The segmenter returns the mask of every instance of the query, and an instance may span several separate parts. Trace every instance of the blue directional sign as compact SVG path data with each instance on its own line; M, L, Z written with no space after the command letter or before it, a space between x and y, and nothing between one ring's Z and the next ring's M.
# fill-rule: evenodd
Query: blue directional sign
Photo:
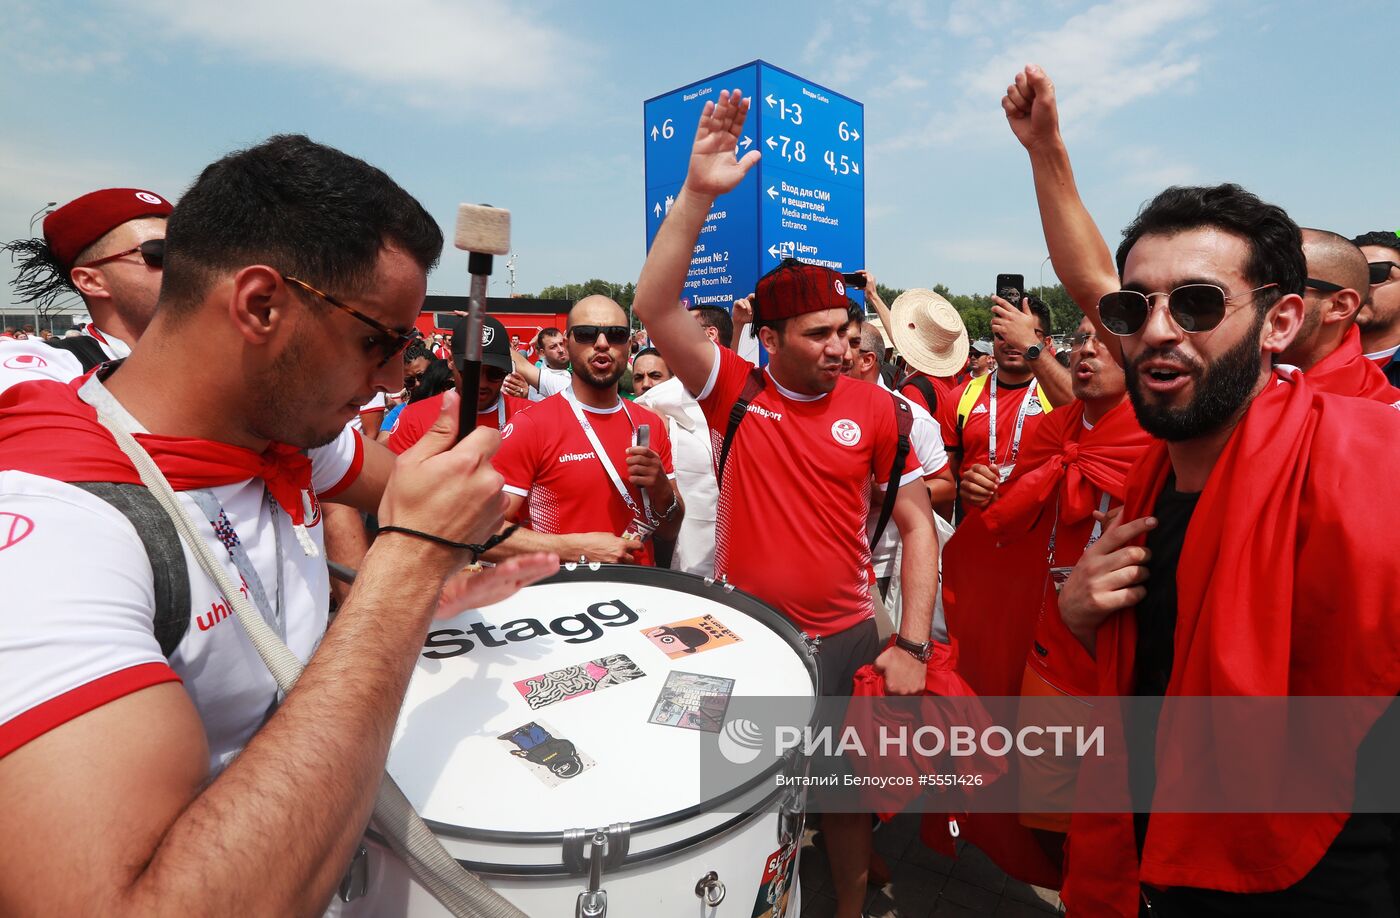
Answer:
M758 60L644 102L647 250L683 183L699 116L706 101L716 99L722 89L739 89L753 100L735 155L757 148L763 158L736 189L716 202L699 237L686 281L686 296L692 305L731 305L733 300L751 293L758 279L787 256L849 272L864 267L864 116L862 103Z

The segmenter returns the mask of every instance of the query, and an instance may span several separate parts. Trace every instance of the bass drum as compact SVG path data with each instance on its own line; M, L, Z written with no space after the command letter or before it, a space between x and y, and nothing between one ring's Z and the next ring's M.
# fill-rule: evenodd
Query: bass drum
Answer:
M805 806L801 793L777 779L794 764L774 754L731 786L701 785L702 746L724 732L733 698L796 697L810 718L819 689L810 646L782 615L748 594L716 582L669 570L613 565L567 565L557 574L498 604L433 623L403 704L387 768L451 854L529 916L605 915L620 918L795 918L801 913L796 868ZM335 903L341 915L392 918L448 914L372 836Z

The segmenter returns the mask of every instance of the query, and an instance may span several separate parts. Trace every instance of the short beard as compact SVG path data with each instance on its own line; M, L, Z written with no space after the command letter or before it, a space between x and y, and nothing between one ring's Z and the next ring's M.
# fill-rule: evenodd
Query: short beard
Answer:
M1250 401L1258 381L1260 370L1259 332L1262 328L1264 316L1259 313L1252 327L1243 339L1205 369L1196 361L1188 361L1195 379L1195 394L1185 407L1173 409L1149 404L1141 387L1138 365L1150 358L1164 356L1172 351L1149 351L1124 364L1128 393L1140 425L1150 435L1169 442L1187 441L1214 433L1223 427Z
M601 390L616 389L619 382L627 368L624 361L616 361L613 372L604 377L595 374L588 363L575 367L573 372L580 380L591 387Z

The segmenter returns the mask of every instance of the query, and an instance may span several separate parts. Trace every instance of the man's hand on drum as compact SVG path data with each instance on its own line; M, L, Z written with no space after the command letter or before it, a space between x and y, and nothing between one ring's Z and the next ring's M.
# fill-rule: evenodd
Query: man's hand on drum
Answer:
M434 617L439 619L453 617L468 609L477 608L503 600L513 595L521 588L558 572L560 560L556 554L543 552L514 557L494 566L478 570L464 570L450 577L444 584Z
M892 644L877 657L874 666L883 676L887 695L916 695L923 692L926 684L927 666L908 652Z
M440 414L431 429L396 461L377 513L382 525L403 527L454 542L479 543L500 528L507 501L502 491L503 480L490 461L501 443L498 431L480 427L454 445L456 439L459 396L454 392L446 393ZM443 578L461 567L465 559L461 551L423 539L417 539L424 563L434 564Z
M634 563L633 554L641 549L642 542L618 536L605 532L571 534L565 537L568 548L560 554L565 562L582 560L609 563Z

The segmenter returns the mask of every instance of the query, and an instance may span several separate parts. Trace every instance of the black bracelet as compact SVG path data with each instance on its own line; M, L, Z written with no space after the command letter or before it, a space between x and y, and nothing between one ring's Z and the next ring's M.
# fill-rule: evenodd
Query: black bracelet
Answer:
M404 534L456 549L472 552L472 562L476 563L484 553L499 545L511 536L519 528L519 524L513 524L506 529L488 538L484 544L457 542L443 537L404 527L394 526L381 526L378 532Z

